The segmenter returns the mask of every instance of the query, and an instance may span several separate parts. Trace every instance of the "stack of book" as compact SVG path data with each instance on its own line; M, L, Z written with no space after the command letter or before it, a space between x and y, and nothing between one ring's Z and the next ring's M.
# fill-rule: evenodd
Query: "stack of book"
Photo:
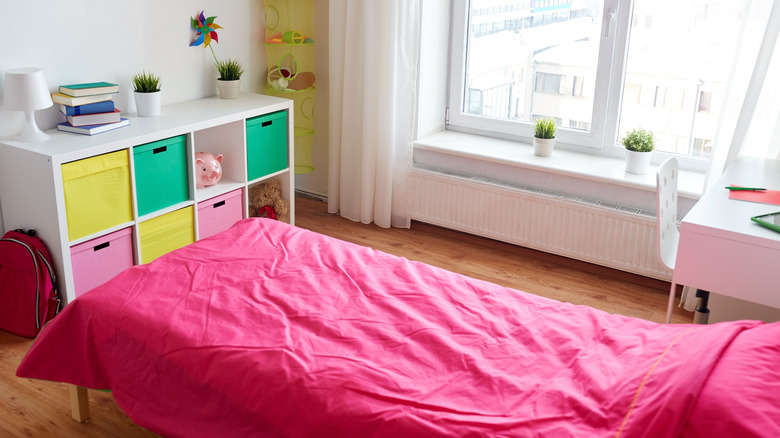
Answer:
M96 134L129 125L129 120L121 117L121 111L115 107L112 96L118 92L118 85L106 82L89 83L65 85L59 87L59 92L51 94L54 103L59 105L61 111L68 121L57 124L58 130L88 135Z

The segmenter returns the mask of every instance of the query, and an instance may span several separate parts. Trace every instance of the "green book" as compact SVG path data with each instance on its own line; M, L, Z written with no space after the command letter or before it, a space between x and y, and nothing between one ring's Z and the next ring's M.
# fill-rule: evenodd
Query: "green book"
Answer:
M113 94L118 92L120 87L116 84L105 82L91 82L93 83L88 83L65 85L60 86L59 89L60 93L70 96L75 97L87 96L101 94Z

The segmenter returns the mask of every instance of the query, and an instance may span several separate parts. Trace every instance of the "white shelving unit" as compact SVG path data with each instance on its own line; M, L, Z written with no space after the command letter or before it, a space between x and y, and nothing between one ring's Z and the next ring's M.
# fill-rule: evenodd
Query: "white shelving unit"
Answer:
M292 100L257 94L241 94L238 99L205 98L162 107L161 115L154 117L136 117L134 113L122 116L130 119L130 126L91 136L68 133L51 130L47 141L38 143L23 143L10 140L0 140L0 201L5 229L35 229L51 253L63 302L67 303L75 298L71 249L76 245L103 237L126 227L132 230L133 263L140 264L143 249L139 231L140 224L172 212L188 208L192 211L193 241L198 239L198 203L238 190L242 192L243 217L249 217L247 197L249 186L272 178L281 181L282 197L290 202L290 222L294 224L294 112ZM62 165L124 150L128 153L132 210L131 220L110 226L88 235L70 239ZM134 147L175 137L185 135L188 199L139 216L133 153ZM286 155L287 167L250 178L248 155L249 142L258 143L258 137L248 134L247 121L281 111L286 111L286 140L279 144L259 146L276 148L271 152ZM223 176L216 186L197 189L193 167L195 152L223 153Z

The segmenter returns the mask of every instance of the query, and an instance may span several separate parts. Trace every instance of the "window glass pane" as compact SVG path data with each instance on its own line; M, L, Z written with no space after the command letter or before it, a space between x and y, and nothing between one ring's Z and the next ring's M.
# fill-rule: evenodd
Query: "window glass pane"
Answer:
M581 130L589 130L592 119L594 87L599 50L603 0L470 0L464 93L463 112L504 120L532 122L535 117L550 117L560 120L560 126Z
M708 158L717 125L719 106L725 92L734 57L735 46L741 31L744 0L635 0L631 27L619 132L620 139L630 130L639 127L651 130L656 134L658 150L687 155Z

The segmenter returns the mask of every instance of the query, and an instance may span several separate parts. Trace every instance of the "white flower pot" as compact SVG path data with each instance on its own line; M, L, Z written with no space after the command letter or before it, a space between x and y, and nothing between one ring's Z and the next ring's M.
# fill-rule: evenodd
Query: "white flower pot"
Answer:
M641 152L626 150L626 156L625 169L627 173L642 175L646 174L650 165L651 152Z
M556 138L546 139L538 138L534 137L533 139L534 155L542 157L549 157L552 153Z
M224 99L235 99L238 97L240 85L240 80L218 80L217 81L220 97Z
M136 105L137 115L141 117L146 117L157 116L160 114L161 102L161 91L148 93L134 92L134 97Z

